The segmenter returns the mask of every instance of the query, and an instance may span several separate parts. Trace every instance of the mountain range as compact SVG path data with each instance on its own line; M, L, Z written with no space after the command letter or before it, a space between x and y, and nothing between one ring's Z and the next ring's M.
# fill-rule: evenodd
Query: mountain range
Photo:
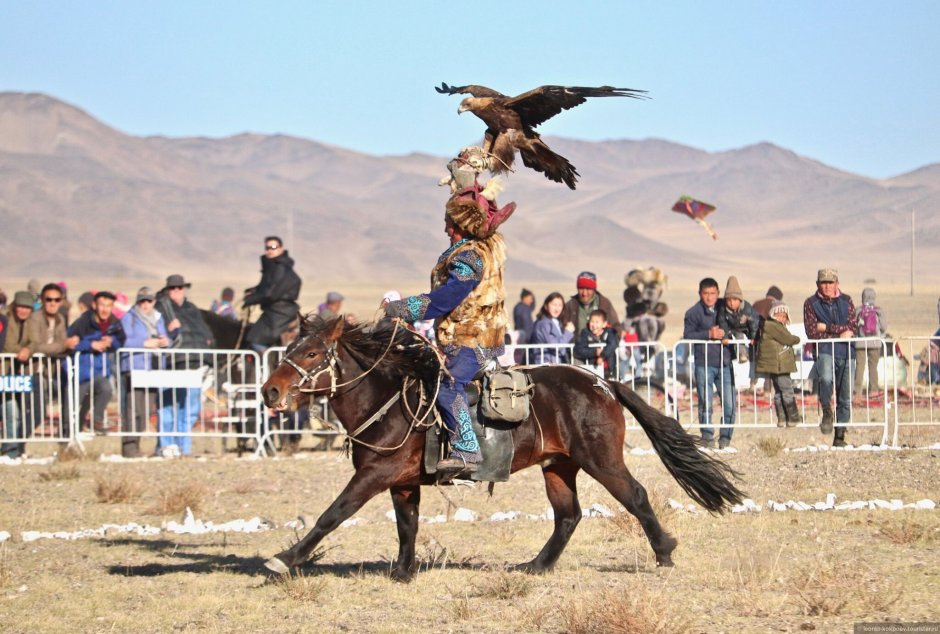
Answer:
M190 277L244 276L246 286L256 282L263 237L281 234L306 283L340 280L381 284L426 283L427 273L446 244L442 218L448 190L437 186L449 157L415 153L398 156L373 156L297 137L246 133L224 138L138 137L116 130L74 106L43 94L0 92L0 219L5 277L113 276L156 279L180 270ZM774 282L812 283L817 267L839 267L843 280L903 286L910 278L911 210L916 210L916 249L919 274L937 269L940 250L940 163L880 181L840 170L767 142L714 153L659 139L590 142L545 137L552 148L572 161L582 176L575 192L521 166L506 178L500 204L515 200L519 208L504 227L509 256L507 279L572 282L579 270L594 270L609 287L619 288L624 273L635 267L659 266L672 278L690 283L707 274L722 279L734 273L754 290ZM682 193L718 206L709 218L720 237L714 242L697 224L669 209ZM478 139L454 139L454 153Z

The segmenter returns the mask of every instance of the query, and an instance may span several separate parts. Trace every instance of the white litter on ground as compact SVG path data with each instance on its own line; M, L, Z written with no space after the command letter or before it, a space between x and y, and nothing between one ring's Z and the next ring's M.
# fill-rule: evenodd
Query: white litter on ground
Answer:
M518 511L510 511L508 512L497 512L493 514L489 517L489 521L494 522L506 521L510 521L518 519L522 514Z
M454 521L465 522L469 522L476 521L479 516L476 512L466 508L460 507L454 513Z
M47 465L53 463L55 459L54 457L36 458L23 457L14 459L4 455L5 456L0 456L0 465L13 466L26 464L31 465Z
M9 532L5 531L0 531L0 542L3 542L8 540L11 538L11 534Z
M607 507L602 504L595 503L586 509L582 509L582 517L606 517L608 518L616 515Z
M187 507L181 524L170 519L164 526L165 531L178 534L201 534L221 532L234 532L251 533L271 529L270 523L258 517L254 517L248 520L238 519L217 525L210 521L197 520L191 510Z

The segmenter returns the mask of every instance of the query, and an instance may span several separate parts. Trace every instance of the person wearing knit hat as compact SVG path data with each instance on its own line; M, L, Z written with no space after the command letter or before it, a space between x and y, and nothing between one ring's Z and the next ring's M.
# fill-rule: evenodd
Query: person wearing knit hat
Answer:
M794 398L794 393L790 374L796 371L796 359L792 346L799 344L800 338L789 332L786 326L789 322L789 307L781 301L775 300L769 310L770 318L764 322L758 352L756 371L770 381L774 389L774 406L778 427L794 427L803 421Z
M576 278L577 293L567 301L559 319L563 328L573 333L576 338L587 326L591 313L596 310L603 310L607 316L608 322L615 330L620 338L622 331L622 324L613 305L608 298L601 294L598 289L597 276L591 271L582 271Z
M743 300L743 293L737 278L733 275L728 278L723 299L717 308L717 326L726 332L721 342L727 344L733 340L744 342L736 345L739 363L746 363L749 358L749 347L755 343L760 323L760 318L749 302Z

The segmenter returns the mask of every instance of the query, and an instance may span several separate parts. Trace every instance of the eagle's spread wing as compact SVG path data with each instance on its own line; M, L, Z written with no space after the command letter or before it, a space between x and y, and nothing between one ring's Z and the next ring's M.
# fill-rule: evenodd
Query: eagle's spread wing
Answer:
M593 87L570 87L551 85L545 85L521 94L506 101L503 105L517 112L524 124L530 127L535 127L564 110L572 108L584 103L590 97L628 97L640 99L646 99L646 91L642 90L626 88L617 88L609 86Z
M484 86L478 85L454 86L450 86L442 82L440 87L434 87L438 93L451 95L456 94L469 94L476 98L489 97L498 97L505 98L506 96L494 90Z

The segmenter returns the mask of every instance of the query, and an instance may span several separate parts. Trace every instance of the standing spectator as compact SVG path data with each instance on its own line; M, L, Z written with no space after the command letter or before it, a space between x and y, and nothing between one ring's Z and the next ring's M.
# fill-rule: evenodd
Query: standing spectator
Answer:
M59 288L62 296L62 300L59 307L59 311L64 319L66 327L69 325L71 304L68 298L67 283L64 281L59 281L54 284Z
M11 364L4 360L0 366L0 373L24 375L28 373L28 364L34 346L29 338L28 321L33 311L34 302L32 293L28 291L17 291L14 295L13 303L9 308L3 333L5 337L1 351L5 354L16 355ZM24 438L24 421L30 417L29 407L32 394L28 392L22 392L20 397L3 392L4 407L0 414L4 420L4 438ZM19 442L11 442L7 441L0 446L0 453L10 458L18 458L24 454L25 443Z
M527 289L523 288L520 294L520 301L514 306L513 315L514 329L518 332L518 337L516 343L521 344L529 343L534 325L534 322L532 313L535 300L535 296L533 292Z
M719 434L719 449L730 446L735 419L736 396L734 387L730 351L729 347L721 344L726 334L717 324L718 282L712 278L703 278L699 285L699 301L685 313L683 339L696 340L711 342L693 344L693 355L698 401L698 415L703 447L714 447L714 431L711 423L713 388L717 388L723 411L722 425Z
M280 334L287 330L300 311L297 301L301 287L301 279L293 269L294 262L283 245L281 238L274 236L267 236L264 241L265 253L260 257L262 277L258 285L245 290L245 296L243 302L245 306L259 305L263 311L261 316L247 334L247 340L253 349L261 353L269 347L280 344Z
M743 293L736 277L732 275L728 279L723 300L717 304L717 326L725 332L722 343L727 345L731 342L733 348L737 348L738 361L745 364L748 360L748 348L755 342L760 324L760 318L751 305L743 299ZM746 343L736 345L734 341L742 341Z
M786 327L789 323L789 309L787 305L775 300L769 311L769 319L764 321L757 354L757 371L768 378L774 386L774 404L778 427L792 427L803 421L794 398L794 393L790 374L796 371L796 360L792 346L796 345L801 341L799 337L790 333Z
M124 345L125 334L121 324L112 313L115 297L113 293L106 291L98 291L92 302L92 309L82 314L68 329L67 347L76 352L79 384L79 424L83 425L86 414L91 410L91 421L88 428L100 433L106 433L105 418L106 407L112 397L112 390L110 379L112 368L110 353Z
M777 286L773 285L767 290L764 298L756 301L753 304L753 308L763 319L768 319L770 315L769 311L774 301L783 301L783 295L781 290Z
M37 278L33 278L28 281L27 289L33 299L33 309L38 311L41 307L40 297L41 283Z
M22 363L27 362L33 353L28 331L27 322L33 312L34 301L32 293L28 291L17 291L14 296L14 300L8 311L8 318L6 328L6 337L2 351L3 353L16 355L16 360Z
M122 417L122 431L127 435L122 438L122 457L135 458L141 456L138 434L146 431L150 413L155 411L154 393L145 388L134 388L132 382L132 371L148 370L162 365L162 357L155 357L150 353L127 353L121 355L121 368L124 379L123 385L125 390L124 409ZM120 320L126 335L125 346L129 348L141 348L156 349L168 347L170 343L162 315L155 310L156 294L147 286L140 288L137 294L135 304Z
M27 324L30 339L33 343L32 353L45 355L48 359L43 362L40 372L34 376L38 379L34 389L32 424L34 428L45 420L46 396L58 398L63 425L68 417L68 398L61 398L67 393L66 373L62 372L61 361L68 351L66 317L60 309L65 300L65 296L60 285L49 283L42 287L40 294L42 309L33 313L30 317Z
M835 423L848 423L851 417L852 361L854 357L851 342L834 343L830 340L851 338L855 335L856 313L854 303L851 297L841 292L838 282L838 274L835 269L827 268L817 271L817 292L805 300L803 309L805 333L810 339L817 340L815 351L815 370L817 377L819 400L822 408L821 433L828 435L833 432L833 420L832 401L834 388L836 397L836 410ZM845 446L845 427L839 426L835 428L832 446L837 447Z
M237 319L233 304L234 298L234 290L230 287L224 287L221 292L220 299L213 300L210 310L217 315L233 319Z
M592 311L586 328L579 333L578 340L574 347L574 355L576 359L601 369L601 374L607 378L617 378L617 360L618 338L616 331L608 325L606 315L601 309Z
M578 275L576 282L577 288L577 294L572 296L565 305L560 318L564 328L570 329L572 333L578 333L586 327L591 312L598 309L603 310L619 336L622 328L619 318L611 302L597 290L597 279L595 273L584 271Z
M186 290L192 286L179 273L167 276L166 285L157 295L157 309L166 322L166 329L170 339L170 347L184 350L215 348L213 336L200 311L186 296ZM190 455L192 450L190 433L194 423L199 418L201 407L201 389L197 387L164 389L161 395L161 406L159 410L160 432L157 451L165 455ZM203 356L197 353L173 355L171 369L194 369L203 366ZM166 434L178 434L171 437Z
M319 311L319 317L325 321L332 319L340 315L342 311L342 305L344 300L344 296L338 292L334 291L328 292L324 303Z
M864 340L855 342L856 356L856 364L854 386L855 394L862 394L866 363L868 370L868 395L870 396L879 391L878 362L883 349L882 339L887 335L886 322L882 308L875 305L876 293L873 288L867 287L862 290L862 303L858 310L856 335Z
M533 332L530 340L531 344L554 344L550 347L538 348L531 351L526 361L528 363L550 364L567 362L567 351L557 349L557 344L567 344L571 342L574 336L572 330L562 328L559 318L564 307L564 298L559 292L553 292L545 298L538 317L533 327Z

